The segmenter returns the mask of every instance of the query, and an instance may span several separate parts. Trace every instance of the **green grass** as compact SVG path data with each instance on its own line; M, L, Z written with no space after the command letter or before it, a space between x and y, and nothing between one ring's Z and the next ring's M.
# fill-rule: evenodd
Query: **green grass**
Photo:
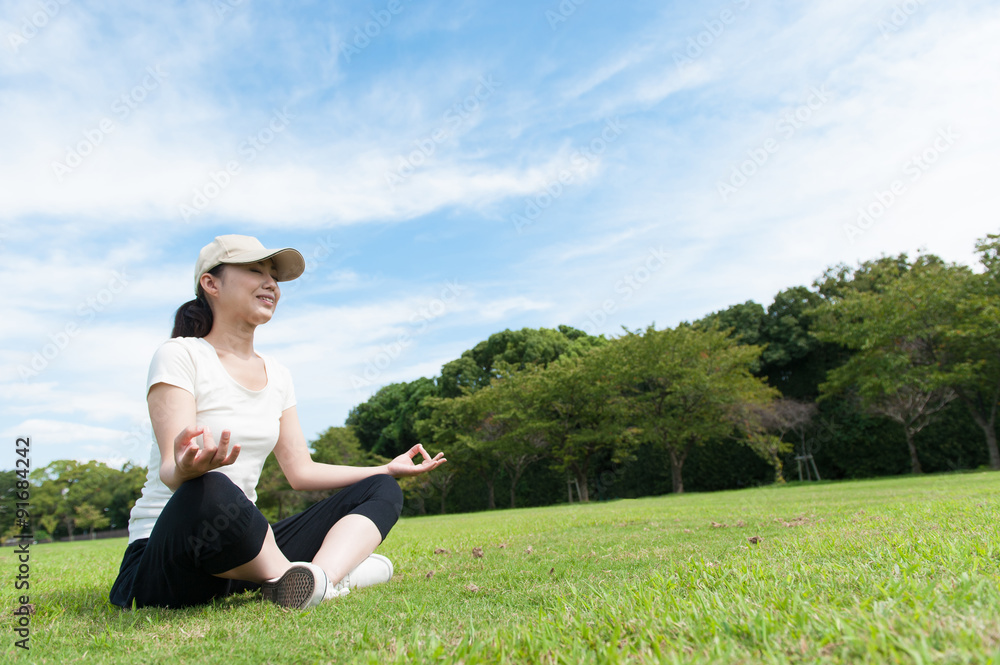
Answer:
M969 474L801 485L500 512L404 519L379 550L394 559L397 574L389 584L361 590L308 611L283 610L248 594L194 609L121 611L107 602L107 591L117 571L125 540L32 546L31 551L32 600L37 604L29 653L13 647L14 563L10 548L3 549L3 658L43 663L99 662L280 663L344 662L741 663L1000 663L1000 473Z

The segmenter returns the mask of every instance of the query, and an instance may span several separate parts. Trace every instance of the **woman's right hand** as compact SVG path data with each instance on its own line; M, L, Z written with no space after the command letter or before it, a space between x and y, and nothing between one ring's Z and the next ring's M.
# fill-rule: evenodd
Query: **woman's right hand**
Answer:
M174 444L174 459L176 472L180 479L186 480L200 476L211 470L234 463L240 452L240 444L234 444L230 449L230 430L224 430L217 445L208 426L197 428L188 426L175 437ZM202 436L202 447L197 444L196 437Z

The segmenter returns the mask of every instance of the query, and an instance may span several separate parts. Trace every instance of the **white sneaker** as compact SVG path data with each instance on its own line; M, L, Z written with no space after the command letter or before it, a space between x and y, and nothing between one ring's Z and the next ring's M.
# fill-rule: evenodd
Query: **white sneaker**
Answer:
M394 571L392 562L387 557L377 554L371 554L339 582L337 586L344 585L345 589L366 587L387 582L391 579Z
M296 562L278 579L263 582L261 586L263 599L287 607L305 609L319 605L323 601L347 595L352 588L361 588L390 581L394 571L391 561L382 555L372 554L337 583L333 584L321 567L311 562Z
M331 586L324 570L318 565L308 562L296 562L279 578L263 582L261 586L263 600L270 601L285 607L304 609L318 605L329 596Z

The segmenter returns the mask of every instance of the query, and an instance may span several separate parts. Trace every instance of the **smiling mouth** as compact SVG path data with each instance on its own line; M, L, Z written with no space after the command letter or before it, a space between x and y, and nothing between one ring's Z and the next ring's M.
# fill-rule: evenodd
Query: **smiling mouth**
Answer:
M276 304L273 298L265 296L257 296L257 299L262 301L268 304L272 305Z

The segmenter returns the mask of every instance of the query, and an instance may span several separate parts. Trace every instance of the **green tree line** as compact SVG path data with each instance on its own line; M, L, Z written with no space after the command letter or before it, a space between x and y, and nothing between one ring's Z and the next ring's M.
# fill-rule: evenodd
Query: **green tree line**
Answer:
M442 367L440 376L385 386L350 412L344 427L332 427L310 444L315 460L338 464L375 464L399 454L418 443L446 453L450 463L432 473L402 481L409 513L454 512L689 491L706 491L778 482L819 471L826 480L986 467L999 471L996 412L1000 396L1000 234L977 241L978 266L953 265L932 254L890 256L828 269L809 286L785 288L766 306L750 300L672 328L627 330L617 337L592 336L568 326L497 332ZM118 470L97 462L58 461L31 473L33 516L44 534L86 536L104 528L124 528L146 470L129 464ZM290 515L329 493L292 492L271 455L258 485L258 505L272 521ZM0 530L13 532L12 499L0 508ZM18 478L10 471L0 473L0 489L8 499Z

